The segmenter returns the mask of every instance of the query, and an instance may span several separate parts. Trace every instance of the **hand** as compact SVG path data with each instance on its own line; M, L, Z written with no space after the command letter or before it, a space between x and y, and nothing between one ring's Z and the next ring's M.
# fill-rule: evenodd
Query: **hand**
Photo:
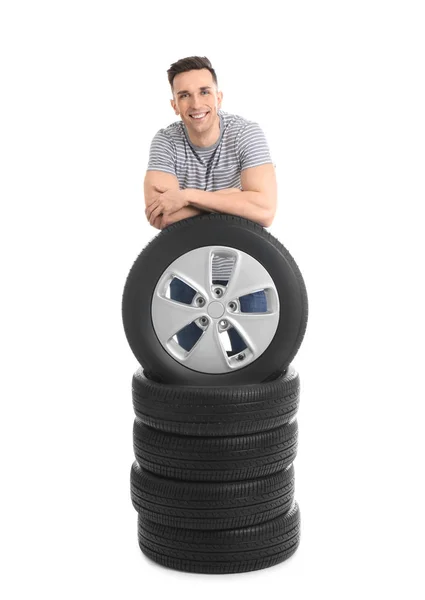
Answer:
M164 227L163 222L163 218L162 216L158 216L152 224L153 227L159 230L162 230Z
M178 211L188 205L188 202L185 200L183 190L169 189L155 187L155 189L159 194L145 210L146 216L152 226L156 219L161 215L166 219L166 217Z

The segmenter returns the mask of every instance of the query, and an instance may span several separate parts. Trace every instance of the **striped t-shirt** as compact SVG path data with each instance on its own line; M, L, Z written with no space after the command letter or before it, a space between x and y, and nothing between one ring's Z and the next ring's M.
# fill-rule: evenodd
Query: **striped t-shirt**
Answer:
M216 143L208 147L202 147L196 146L191 142L183 121L175 122L163 129L159 130L152 140L147 170L162 171L175 175L179 182L180 189L194 188L206 191L215 191L228 188L237 188L241 189L240 172L245 169L262 165L272 163L269 148L264 133L258 124L242 117L219 110L218 114L220 119L220 136Z

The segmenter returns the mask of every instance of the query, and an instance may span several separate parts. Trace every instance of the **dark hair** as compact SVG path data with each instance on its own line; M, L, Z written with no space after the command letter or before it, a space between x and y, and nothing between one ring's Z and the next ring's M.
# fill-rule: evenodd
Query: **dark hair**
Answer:
M173 83L174 77L178 74L192 70L208 69L212 75L214 81L217 87L217 77L215 71L212 66L211 63L207 57L202 57L194 56L181 59L171 65L167 72L168 76L168 80L170 84L171 88L173 88Z

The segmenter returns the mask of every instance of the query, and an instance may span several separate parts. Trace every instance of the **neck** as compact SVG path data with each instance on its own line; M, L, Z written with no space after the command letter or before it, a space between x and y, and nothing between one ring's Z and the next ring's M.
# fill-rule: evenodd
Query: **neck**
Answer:
M187 129L190 140L193 145L200 147L208 147L216 143L220 136L220 118L217 113L215 122L211 128L208 131L199 133L190 131Z

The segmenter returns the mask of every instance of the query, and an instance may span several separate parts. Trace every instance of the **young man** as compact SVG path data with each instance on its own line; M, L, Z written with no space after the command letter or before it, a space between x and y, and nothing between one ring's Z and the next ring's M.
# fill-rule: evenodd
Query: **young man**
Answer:
M172 64L167 73L173 97L171 103L176 115L182 119L157 132L151 144L149 161L144 186L147 219L155 228L162 229L175 222L207 212L220 212L241 216L267 227L271 225L276 211L277 189L274 167L264 134L258 125L241 117L221 111L223 94L218 89L216 73L206 57L189 57ZM241 312L263 312L267 310L266 296L262 290L239 299ZM169 286L171 299L190 304L193 298L194 290L175 277ZM203 333L194 322L177 334L179 344L189 352ZM232 265L220 261L213 265L213 284L226 286ZM230 328L228 333L232 348L227 354L231 355L242 351L247 346L234 328Z
M163 129L159 130L152 141L144 188L147 218L154 227L161 229L177 221L206 212L221 212L245 217L267 227L271 225L276 211L277 191L275 171L264 134L258 125L239 116L223 112L221 108L223 94L218 89L216 73L206 57L189 57L172 64L167 73L173 96L170 102L175 112L182 119Z

